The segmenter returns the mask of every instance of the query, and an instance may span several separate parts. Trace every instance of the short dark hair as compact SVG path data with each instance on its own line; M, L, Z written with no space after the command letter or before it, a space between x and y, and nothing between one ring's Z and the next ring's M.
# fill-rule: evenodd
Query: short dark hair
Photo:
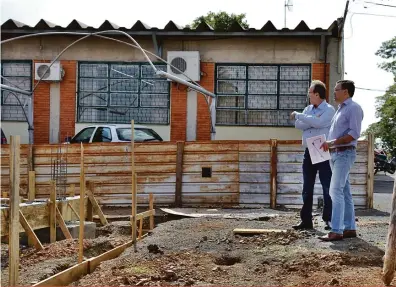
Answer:
M355 90L355 85L353 81L349 80L341 80L337 81L337 84L340 84L342 89L344 89L348 90L348 93L350 97L353 97Z
M311 84L311 87L313 87L313 91L314 93L318 93L320 98L322 99L326 99L326 86L323 82L318 80L313 80Z

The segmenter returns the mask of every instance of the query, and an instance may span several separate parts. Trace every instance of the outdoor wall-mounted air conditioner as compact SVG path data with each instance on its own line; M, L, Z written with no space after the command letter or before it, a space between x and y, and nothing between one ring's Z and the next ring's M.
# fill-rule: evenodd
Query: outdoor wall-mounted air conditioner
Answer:
M62 68L60 62L55 62L49 69L47 72L47 68L49 67L50 63L35 63L35 80L37 80L41 79L45 81L61 81L62 79Z
M200 56L198 51L168 51L167 56L167 62L179 69L179 71L168 65L167 72L184 80L189 81L193 80L194 81L200 81ZM180 73L181 70L184 74ZM184 75L185 73L189 78Z

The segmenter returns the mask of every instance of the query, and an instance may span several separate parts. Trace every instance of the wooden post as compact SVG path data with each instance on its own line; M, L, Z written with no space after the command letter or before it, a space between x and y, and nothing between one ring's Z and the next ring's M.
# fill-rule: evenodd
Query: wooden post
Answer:
M143 222L144 218L140 218L139 225L139 234L138 238L140 241L142 237L143 227Z
M28 199L29 201L33 201L35 198L36 193L35 190L35 171L29 171L29 178L28 195Z
M50 223L49 222L50 232L50 242L52 243L56 242L56 185L55 181L52 180L50 186L51 186L50 193L49 215L49 219Z
M89 202L91 206L97 215L99 216L101 223L103 226L108 224L108 222L104 214L99 205L92 192L91 189L87 189L86 193L89 199L87 204L87 206ZM94 184L92 183L91 185L93 186Z
M277 140L275 139L271 139L271 161L270 182L270 206L273 210L274 209L276 208L277 190Z
M9 226L9 286L19 286L19 199L20 177L20 136L10 136L10 162L9 166L10 170L10 191Z
M184 146L184 142L177 142L177 148L176 169L176 180L175 201L175 206L178 207L182 207L182 186L183 162Z
M60 227L66 239L72 239L72 237L66 225L61 213L57 207L56 208L56 217Z
M373 204L374 184L374 138L373 134L370 133L368 136L368 162L367 183L367 199L366 204L367 208L371 209L373 208Z
M149 209L152 213L151 212L149 222L150 222L149 226L149 229L152 230L154 229L154 212L153 214L154 208L154 197L152 193L150 193L149 196Z
M135 172L132 188L132 239L134 246L134 251L137 252L136 245L137 233L136 235L137 229L137 221L136 217L137 209L137 176Z
M384 263L383 267L382 276L382 280L386 286L390 285L394 277L396 265L396 178L394 182L392 201L392 206L389 225L388 230L387 242L386 246Z
M78 261L80 264L83 260L83 248L84 230L85 208L85 182L84 161L84 148L82 143L81 142L80 169L80 213L79 240L79 254Z
M137 176L135 172L135 163L134 148L135 150L134 143L134 120L131 120L131 168L132 172L131 177L132 199L132 216L131 220L132 228L132 240L134 245L134 249L135 253L137 251L136 246L136 239L137 223L136 219L137 207Z

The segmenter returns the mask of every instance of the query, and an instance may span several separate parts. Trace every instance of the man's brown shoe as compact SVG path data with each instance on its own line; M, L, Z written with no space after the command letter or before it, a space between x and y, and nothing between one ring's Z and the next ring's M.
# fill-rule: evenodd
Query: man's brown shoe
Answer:
M330 232L326 235L318 238L321 240L324 241L338 241L343 239L343 235L332 232Z
M344 230L343 233L343 238L353 238L357 237L357 235L356 230Z

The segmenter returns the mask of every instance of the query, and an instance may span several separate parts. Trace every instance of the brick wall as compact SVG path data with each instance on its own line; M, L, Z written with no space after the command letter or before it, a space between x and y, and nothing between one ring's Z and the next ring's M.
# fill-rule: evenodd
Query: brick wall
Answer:
M196 140L210 140L210 115L208 106L202 94L198 93L197 96L197 133ZM200 85L210 92L214 92L215 72L215 63L209 62L201 62L201 71L203 74L201 77Z
M49 134L50 112L50 83L42 81L37 87L34 93L34 120L34 144L49 144ZM34 80L33 87L38 83ZM34 61L34 65L37 62L44 62L42 61Z
M66 136L73 136L75 132L75 126L76 104L76 77L77 61L61 61L61 64L65 72L65 75L60 85L60 101L61 105L60 114L60 128L61 140L63 141Z
M187 87L173 82L171 84L171 94L170 98L171 104L171 116L170 129L171 133L170 138L171 141L186 141L187 115Z
M63 141L66 136L73 136L75 129L75 114L76 106L75 102L76 88L76 73L77 61L61 61L61 65L65 71L65 75L63 79L60 83L60 125L61 141ZM50 115L50 82L41 81L34 93L34 143L41 144L49 144ZM49 62L40 60L33 63L40 62ZM34 81L34 85L38 82Z
M326 101L329 102L329 96L330 88L332 91L333 87L329 87L329 80L330 68L330 64L318 63L313 63L312 66L312 80L319 80L325 83L326 85L327 90L326 97ZM324 70L324 69L324 65L326 65L326 74Z

